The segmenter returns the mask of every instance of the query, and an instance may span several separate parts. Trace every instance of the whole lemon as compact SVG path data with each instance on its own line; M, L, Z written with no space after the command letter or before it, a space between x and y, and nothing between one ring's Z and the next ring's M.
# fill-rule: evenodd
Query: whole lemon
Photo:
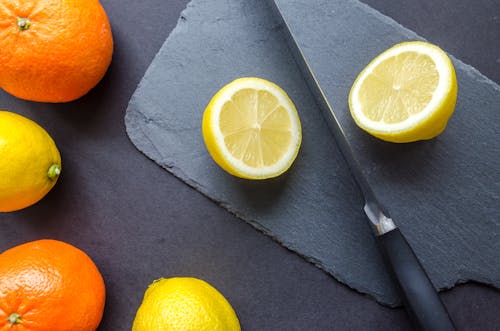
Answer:
M33 121L20 115L6 111L0 111L0 212L9 212L25 208L39 201L50 191L55 184L61 171L61 160L59 152L53 140L45 130Z
M163 278L155 281L150 285L146 292L142 303L138 310L131 331L240 331L240 326L237 316L229 303L220 292L204 281L195 278L183 277Z

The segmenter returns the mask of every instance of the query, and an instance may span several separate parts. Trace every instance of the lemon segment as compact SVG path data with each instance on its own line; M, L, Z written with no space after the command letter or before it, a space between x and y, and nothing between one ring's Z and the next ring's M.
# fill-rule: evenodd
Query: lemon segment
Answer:
M416 41L401 43L390 48L378 56L359 74L352 87L349 96L349 105L351 114L357 125L370 134L384 140L392 142L409 142L434 138L444 130L449 119L454 111L458 89L454 67L450 59L443 50L436 46L425 42Z
M287 170L296 158L302 139L300 119L293 103L284 91L275 84L263 79L250 77L238 79L228 84L216 93L205 110L203 117L202 128L205 144L210 154L216 163L229 173L236 176L249 179L264 179L278 176Z

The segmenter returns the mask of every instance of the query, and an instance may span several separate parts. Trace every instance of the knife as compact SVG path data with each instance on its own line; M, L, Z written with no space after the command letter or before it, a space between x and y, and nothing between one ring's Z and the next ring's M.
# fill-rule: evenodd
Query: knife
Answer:
M364 211L378 239L384 259L397 285L405 307L417 330L432 331L451 331L456 329L444 305L424 269L407 241L390 216L388 211L377 199L372 189L363 173L360 165L353 153L345 134L322 89L293 34L280 10L279 4L274 0L268 0L279 23L282 27L290 49L298 65L307 84L323 114L348 165L365 199Z

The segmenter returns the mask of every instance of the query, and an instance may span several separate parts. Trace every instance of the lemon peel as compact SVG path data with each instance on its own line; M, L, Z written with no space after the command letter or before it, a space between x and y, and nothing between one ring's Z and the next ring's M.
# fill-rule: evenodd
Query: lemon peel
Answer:
M219 291L203 280L189 277L157 278L146 290L143 301L138 310L132 326L132 331L161 331L165 330L178 331L190 330L203 331L240 331L241 329L238 318L230 304Z
M33 121L18 114L7 111L0 111L0 212L10 212L25 208L41 200L52 188L56 183L62 168L60 154L54 142L50 136L43 128Z

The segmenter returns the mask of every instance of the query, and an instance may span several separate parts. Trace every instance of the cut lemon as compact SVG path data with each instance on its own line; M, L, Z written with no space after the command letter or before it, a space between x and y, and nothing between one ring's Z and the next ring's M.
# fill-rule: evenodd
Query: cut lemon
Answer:
M434 138L444 130L448 121L454 110L457 96L457 84L455 72L452 62L443 50L436 46L425 42L415 41L400 43L390 48L372 60L359 75L352 86L349 97L349 105L352 116L358 126L370 134L386 141L403 143Z
M226 85L215 94L208 105L203 116L202 128L205 144L214 161L227 172L238 177L250 179L264 179L278 176L286 171L296 158L301 142L301 126L299 116L293 103L285 92L276 84L260 78L247 77L238 79Z

